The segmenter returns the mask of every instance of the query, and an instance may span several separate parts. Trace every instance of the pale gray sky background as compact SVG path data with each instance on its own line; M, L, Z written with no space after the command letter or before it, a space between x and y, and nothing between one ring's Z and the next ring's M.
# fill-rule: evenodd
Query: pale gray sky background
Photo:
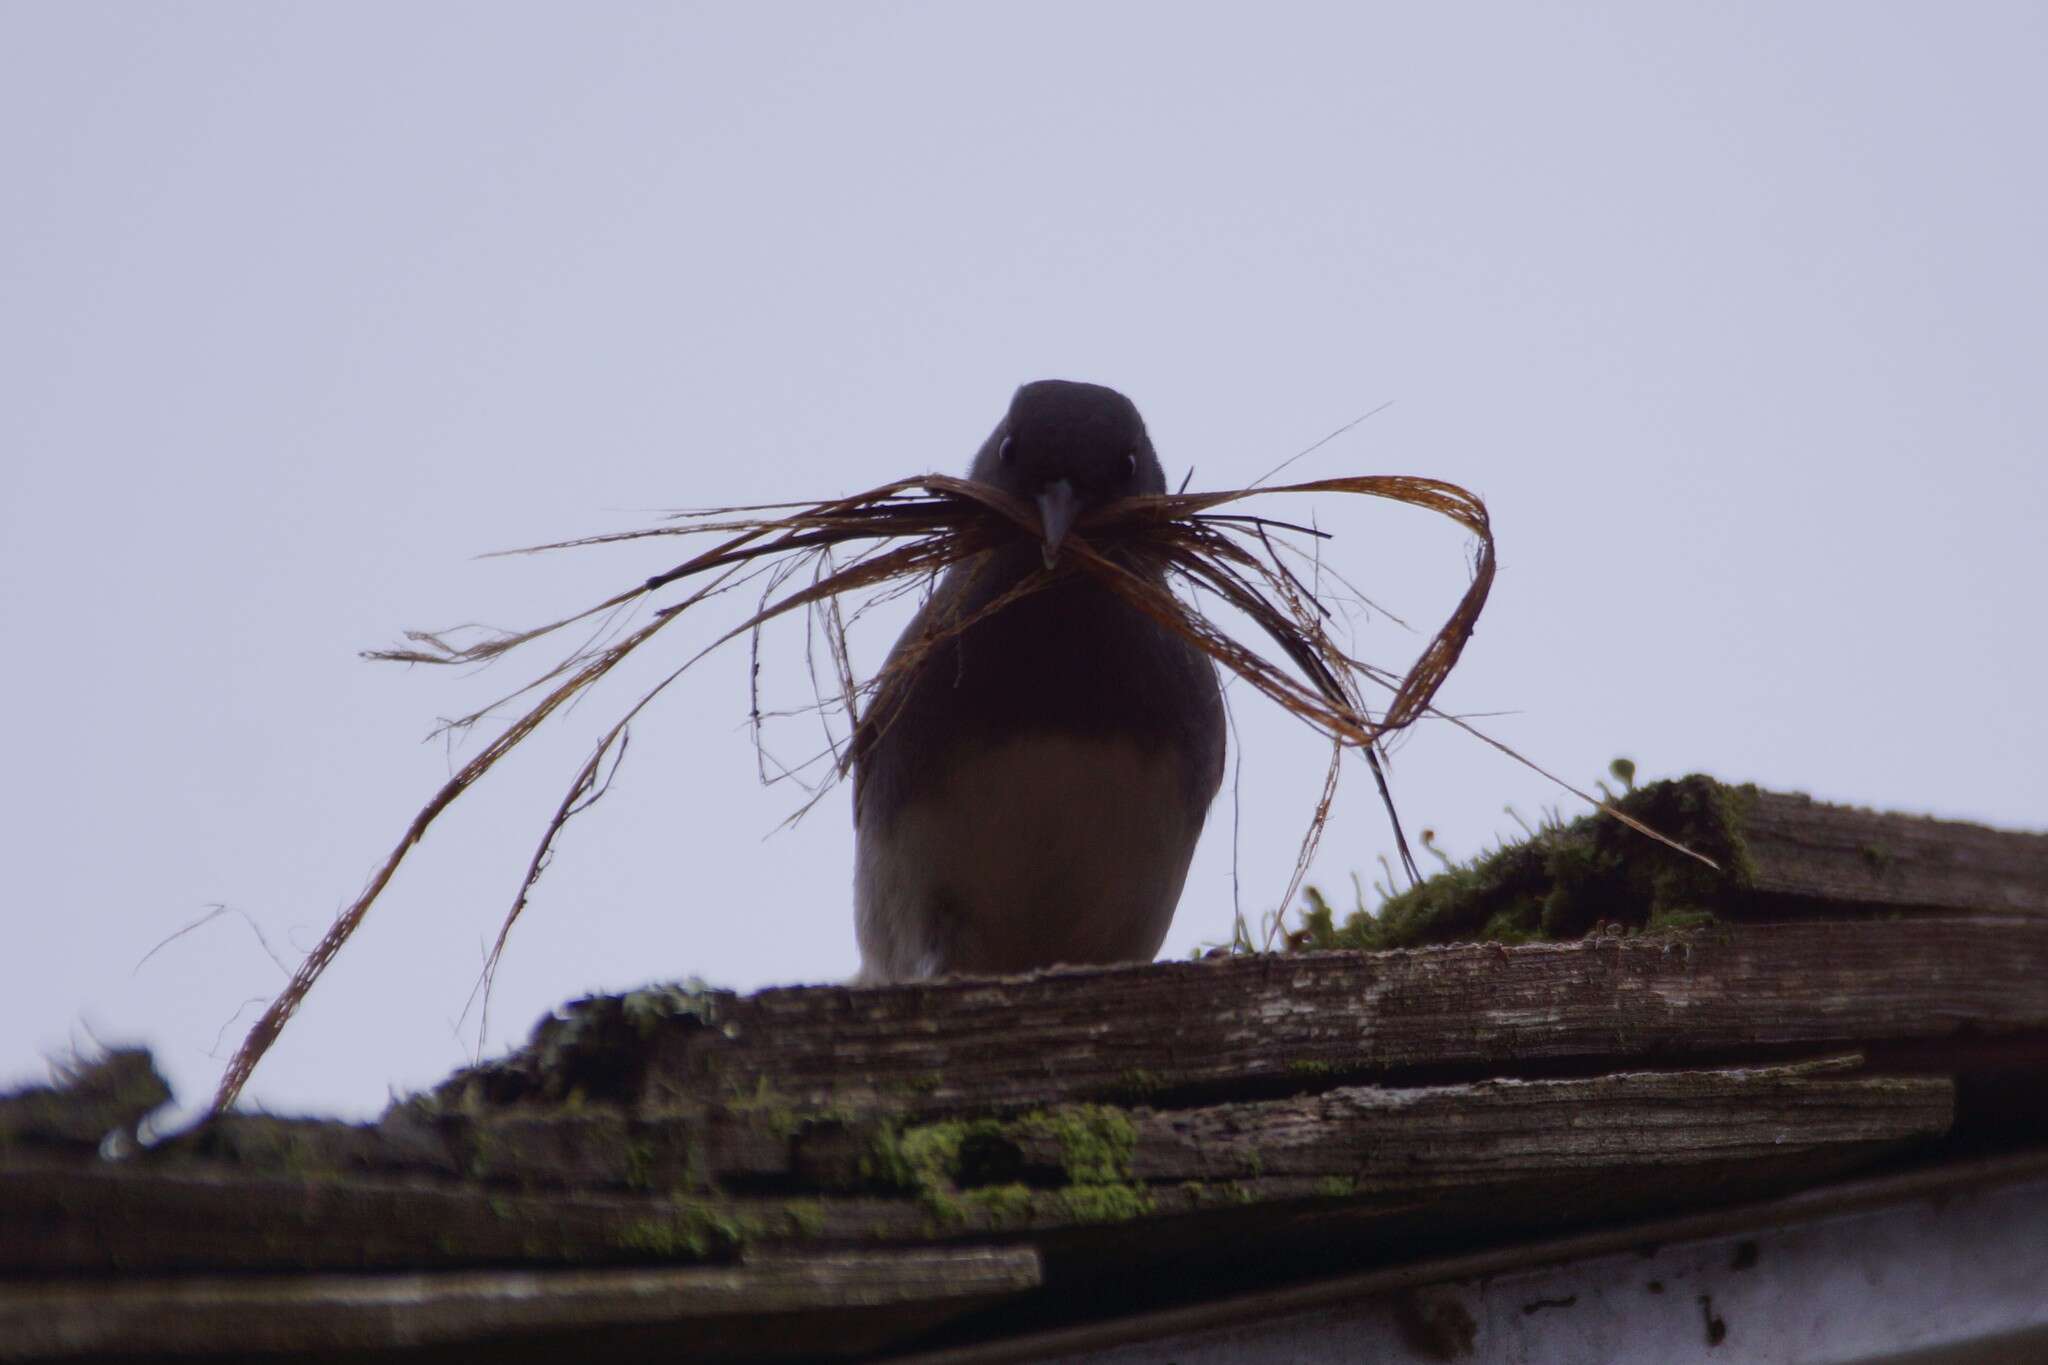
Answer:
M2048 13L2041 5L1193 5L121 4L13 0L0 13L0 627L7 649L0 827L11 882L0 949L0 1085L86 1038L145 1041L194 1103L281 974L241 918L222 918L137 962L214 901L244 910L288 959L312 944L449 769L427 729L521 679L371 666L354 656L412 626L528 622L584 604L675 560L673 545L480 562L479 551L646 523L657 508L829 496L928 468L958 472L1020 381L1052 375L1116 384L1139 402L1170 472L1235 486L1368 408L1394 405L1297 467L1300 473L1419 472L1464 482L1489 500L1501 541L1498 589L1444 701L1581 782L1625 752L1653 776L1698 769L1837 799L2036 828L2048 825L2040 592L2048 501L2048 200L2042 192ZM572 828L507 957L491 1022L495 1050L561 999L691 974L736 987L840 978L852 970L847 794L769 838L800 793L756 786L738 650L677 691L641 728L610 800ZM275 1107L361 1113L465 1060L453 1023L542 823L590 741L632 693L611 688L505 767L434 832L256 1077L249 1098ZM1395 784L1409 822L1468 854L1560 795L1480 744L1436 726L1400 749ZM1416 625L1435 622L1465 584L1460 537L1421 512L1322 504L1332 561ZM1320 749L1301 729L1239 692L1246 908L1278 896L1320 777ZM1229 934L1229 798L1214 813L1167 951ZM1316 871L1325 884L1374 873L1389 836L1363 770L1354 770ZM1374 625L1367 647L1404 666L1424 637ZM900 615L857 641L876 662Z

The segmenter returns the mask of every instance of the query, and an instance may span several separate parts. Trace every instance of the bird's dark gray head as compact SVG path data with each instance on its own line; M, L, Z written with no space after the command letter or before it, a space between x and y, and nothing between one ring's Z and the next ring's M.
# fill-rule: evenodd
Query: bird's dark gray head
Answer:
M1070 381L1046 380L1026 384L1017 391L1005 416L975 458L968 477L1033 502L1042 514L1047 566L1054 562L1060 542L1075 519L1089 508L1133 494L1165 493L1165 475L1137 410L1127 397L1107 387Z

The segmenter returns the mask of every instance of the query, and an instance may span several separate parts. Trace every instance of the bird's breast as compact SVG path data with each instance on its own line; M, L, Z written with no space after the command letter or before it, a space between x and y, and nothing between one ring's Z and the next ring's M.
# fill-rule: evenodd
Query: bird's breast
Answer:
M863 818L857 840L856 901L867 976L897 979L951 972L1017 972L1055 962L1084 963L1150 959L1170 925L1203 820L1185 798L1184 766L1169 749L1114 735L1075 735L1031 732L994 744L969 742L931 766L932 779L886 817Z

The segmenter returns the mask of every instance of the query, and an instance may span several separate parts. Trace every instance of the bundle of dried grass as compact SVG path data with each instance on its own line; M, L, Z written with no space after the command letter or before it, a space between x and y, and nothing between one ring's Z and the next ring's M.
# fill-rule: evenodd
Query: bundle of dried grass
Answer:
M1216 660L1261 693L1331 739L1332 760L1283 905L1291 903L1318 844L1348 747L1364 753L1393 816L1378 753L1383 740L1424 715L1472 633L1495 576L1494 544L1486 510L1477 496L1450 482L1410 476L1360 476L1221 492L1134 497L1094 509L1067 535L1059 561L986 609L991 612L1068 574L1084 573ZM700 554L581 612L535 629L457 644L447 633L410 633L410 647L372 653L372 659L435 664L480 664L578 623L615 621L618 612L671 585L690 584L688 594L616 639L606 628L509 697L450 724L466 729L518 698L541 694L426 802L357 900L344 910L247 1035L222 1078L214 1107L227 1108L308 992L381 895L404 858L443 811L560 708L575 699L699 603L760 577L764 584L758 610L695 652L636 701L600 738L547 824L478 983L486 995L496 963L565 822L603 793L608 763L623 757L630 722L704 655L745 634L757 641L763 624L800 608L822 614L837 702L850 717L865 703L883 721L926 652L979 618L955 620L866 683L856 682L844 639L849 616L838 604L847 593L903 591L1010 538L1041 534L1035 507L985 485L928 474L815 505L778 504L678 515L663 526L507 552L527 553L662 536L715 534L724 538ZM1477 538L1470 584L1455 609L1405 674L1396 675L1348 655L1325 628L1331 612L1287 561L1307 562L1289 537L1322 533L1289 522L1216 510L1255 495L1354 494L1387 499L1446 515ZM1199 604L1206 595L1244 613L1276 644L1292 671L1222 631ZM1392 693L1377 714L1363 700L1362 682ZM1396 838L1412 876L1414 866L1395 816ZM839 773L851 759L850 746L835 746ZM852 544L861 549L842 565L833 551ZM1171 580L1193 590L1183 597L1161 584Z

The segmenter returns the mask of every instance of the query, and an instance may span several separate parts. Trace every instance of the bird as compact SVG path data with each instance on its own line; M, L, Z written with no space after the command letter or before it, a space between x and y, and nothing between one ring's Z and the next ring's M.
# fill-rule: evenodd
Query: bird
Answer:
M1131 495L1165 493L1164 471L1134 403L1115 389L1063 379L1025 383L971 462L968 479L1019 497L1040 513L1041 534L1018 536L948 568L894 647L882 675L943 624L969 618L1035 573L1052 575L1049 585L1009 602L928 648L894 694L885 683L856 726L852 749L856 930L862 963L856 984L880 984L958 974L1015 974L1056 965L1151 961L1168 932L1204 822L1225 771L1225 716L1215 668L1208 656L1079 570L1053 574L1067 533L1091 508Z

